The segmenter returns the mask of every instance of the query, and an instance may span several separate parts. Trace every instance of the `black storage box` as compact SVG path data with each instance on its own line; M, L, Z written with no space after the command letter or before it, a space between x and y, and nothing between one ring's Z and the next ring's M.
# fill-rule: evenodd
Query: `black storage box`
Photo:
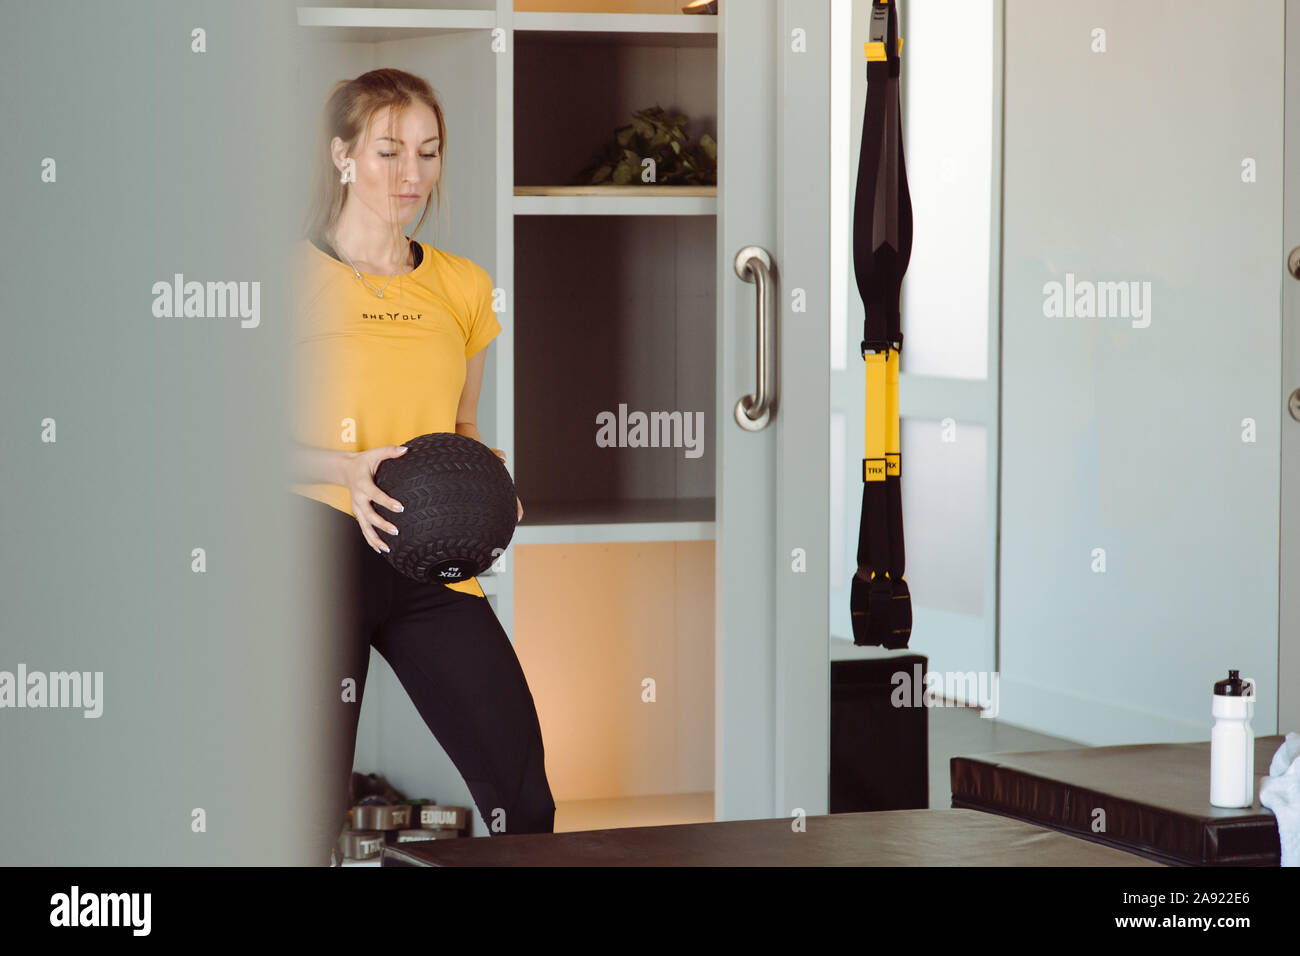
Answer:
M908 682L902 686L911 689L917 673L924 675L929 660L923 655L909 654L876 659L831 661L830 763L829 804L830 813L928 808L928 708L912 705L912 694L906 694L909 706L892 706L891 697L901 685L893 680L895 674L906 673Z

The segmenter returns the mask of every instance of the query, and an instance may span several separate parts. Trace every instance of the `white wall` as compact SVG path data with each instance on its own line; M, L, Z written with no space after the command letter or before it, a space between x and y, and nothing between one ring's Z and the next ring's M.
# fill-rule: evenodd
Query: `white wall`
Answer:
M1278 645L1280 310L1282 203L1283 0L1239 0L1225 21L1222 6L1205 0L1153 3L1008 1L1006 10L1002 371L1001 709L1007 721L1092 744L1208 738L1211 683L1234 667L1261 682L1256 732L1275 731ZM1044 314L1044 285L1071 273L1082 280L1150 283L1150 325L1139 329L1130 318L1052 318ZM1105 573L1092 570L1093 549L1105 549ZM1256 441L1243 442L1242 420L1256 422ZM1095 30L1105 30L1106 52L1093 52ZM1243 182L1243 161L1254 160L1256 181Z

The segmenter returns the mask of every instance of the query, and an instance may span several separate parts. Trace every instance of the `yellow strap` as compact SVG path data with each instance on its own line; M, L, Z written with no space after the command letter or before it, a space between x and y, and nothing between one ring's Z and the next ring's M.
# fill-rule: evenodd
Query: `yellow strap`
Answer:
M885 353L869 352L864 354L866 386L864 425L864 481L884 481L886 476L885 456L886 450L886 401L887 357Z
M898 350L892 348L887 352L886 373L885 418L885 453L888 476L897 476L901 473L898 393L900 356Z
M885 50L885 43L882 41L868 41L864 43L864 52L865 56L868 61L885 61L887 58ZM901 58L903 40L900 36L897 40L897 53Z

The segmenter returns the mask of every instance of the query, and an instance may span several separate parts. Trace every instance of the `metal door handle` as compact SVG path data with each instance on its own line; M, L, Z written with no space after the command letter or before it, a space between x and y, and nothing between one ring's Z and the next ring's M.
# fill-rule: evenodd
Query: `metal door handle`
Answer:
M1294 278L1300 281L1300 245L1292 249L1288 257L1287 268ZM1296 388L1288 397L1288 409L1293 420L1300 421L1300 388Z
M736 423L743 429L754 433L769 425L771 410L771 397L768 392L768 328L773 296L771 271L772 263L770 253L758 246L745 246L737 254L734 261L735 270L740 279L757 284L757 386L756 395L743 395L736 404L734 412Z

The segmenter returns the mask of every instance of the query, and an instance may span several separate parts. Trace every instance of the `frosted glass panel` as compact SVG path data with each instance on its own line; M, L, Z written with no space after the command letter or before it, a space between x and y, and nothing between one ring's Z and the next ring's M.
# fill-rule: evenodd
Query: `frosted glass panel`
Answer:
M856 537L860 519L860 482L855 490L857 497L851 507L846 497L846 432L845 413L832 408L830 420L831 432L830 455L830 580L832 589L839 587L856 571ZM861 460L861 450L854 451L856 463ZM846 540L850 531L854 537L851 543Z
M981 617L984 610L984 582L987 554L986 429L982 424L905 418L901 423L902 489L906 567L905 575L916 606Z
M993 16L991 0L915 0L902 7L905 159L914 217L914 242L903 288L903 373L981 379L987 377L990 245Z

